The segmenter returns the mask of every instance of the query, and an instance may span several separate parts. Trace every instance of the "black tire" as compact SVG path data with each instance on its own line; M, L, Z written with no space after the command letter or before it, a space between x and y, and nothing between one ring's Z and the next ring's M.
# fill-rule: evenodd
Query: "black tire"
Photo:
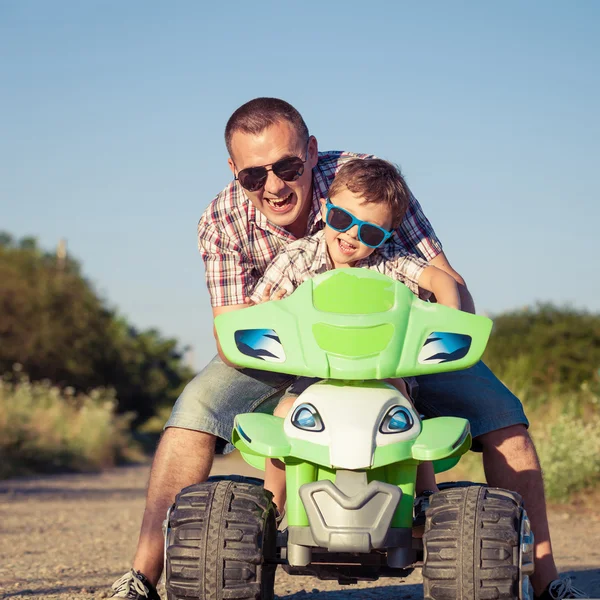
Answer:
M166 544L166 589L168 600L272 600L274 596L276 537L277 530L272 495L262 487L262 481L238 476L210 478L207 482L187 487L180 492L170 513Z
M446 482L438 484L438 489L440 490L460 488L475 487L473 486L482 487L488 487L485 483L474 482L468 481L454 481L452 482Z
M527 590L523 592L521 575L527 577L533 570L527 560L527 573L521 573L522 548L521 525L527 518L520 495L506 490L479 485L462 485L445 489L431 496L423 537L424 551L423 575L425 600L447 600L455 598L463 600L484 600L490 598L516 600L528 597L528 580L526 580Z

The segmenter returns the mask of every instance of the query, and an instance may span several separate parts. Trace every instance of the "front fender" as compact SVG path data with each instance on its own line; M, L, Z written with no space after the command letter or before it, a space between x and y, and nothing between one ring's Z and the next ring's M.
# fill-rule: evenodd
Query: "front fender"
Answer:
M246 413L235 416L234 427L232 434L232 444L243 453L272 458L283 458L289 455L291 450L289 441L283 430L283 419L272 415L260 413Z
M253 457L261 457L285 459L291 457L327 467L331 467L329 447L299 439L289 439L283 429L284 419L271 415L259 413L245 413L236 416L232 436L232 443L240 451L247 462L257 468L264 468L264 462Z
M427 461L433 461L445 458L460 456L469 450L471 443L470 425L466 419L454 417L436 417L438 418L423 420L421 433L416 439L412 447L412 457L422 462Z
M284 431L282 418L260 413L244 413L235 417L232 442L248 463L257 468L264 468L264 457L284 459L289 456L325 466L330 466L329 452L327 447L300 440L289 440ZM376 448L372 468L412 459L422 462L459 457L469 450L471 443L470 426L467 420L455 417L440 417L423 421L421 433L414 441L410 440ZM440 471L451 467L449 463L444 469L440 463Z

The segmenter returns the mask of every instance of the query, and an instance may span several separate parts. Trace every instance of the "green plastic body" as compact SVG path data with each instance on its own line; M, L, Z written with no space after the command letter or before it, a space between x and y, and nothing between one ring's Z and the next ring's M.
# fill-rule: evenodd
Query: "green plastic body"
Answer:
M352 380L382 379L419 375L463 369L475 364L483 353L492 325L492 320L421 300L402 284L372 270L360 268L333 270L306 281L291 295L283 300L264 303L250 308L222 314L214 320L221 347L228 360L239 366L312 377ZM457 360L435 363L419 363L419 354L429 336L435 332L450 332L471 337L471 344L467 353ZM280 362L272 362L244 354L236 342L236 332L247 330L273 330L279 339L286 357Z
M266 414L249 413L236 416L232 440L246 461L253 466L264 470L265 458L278 458L286 464L287 510L288 525L308 526L307 516L297 490L304 484L325 479L335 481L335 471L329 461L329 447L289 438L285 435L282 418ZM439 472L451 467L470 447L471 439L468 421L453 417L441 417L423 421L420 435L414 439L375 448L372 466L367 472L369 481L376 480L399 486L404 494L396 511L392 527L410 527L417 467L421 462L432 461Z
M402 284L376 272L365 269L342 269L328 272L305 282L288 298L221 315L214 320L223 352L232 363L246 367L327 379L352 380L377 380L464 369L477 363L484 350L493 324L489 319L421 301ZM264 469L265 458L279 458L286 464L287 514L289 526L309 526L308 519L297 490L304 484L324 479L335 481L335 470L329 461L329 448L303 440L287 438L283 426L284 420L271 415L252 413L237 416L231 440L251 465ZM367 470L368 481L377 480L399 486L403 493L391 527L411 527L416 471L420 462L433 461L436 472L451 468L470 447L471 439L468 421L459 418L444 417L423 421L420 435L416 439L375 447L371 468ZM440 362L422 359L422 352L436 332L458 334L469 341L462 356ZM240 344L239 332L265 331L282 346L281 355L249 355L248 344Z

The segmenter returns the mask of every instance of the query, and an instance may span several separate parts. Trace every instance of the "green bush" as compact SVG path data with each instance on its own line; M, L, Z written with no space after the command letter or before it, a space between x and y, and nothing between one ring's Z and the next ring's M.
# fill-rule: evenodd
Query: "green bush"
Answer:
M535 393L567 393L577 389L584 383L599 384L600 350L600 314L572 308L541 303L534 307L508 312L495 316L493 330L484 355L485 362L504 380L516 383Z
M535 444L542 468L547 499L552 502L564 502L581 490L597 486L600 479L600 418L598 409L600 405L600 393L585 383L577 392L561 394L551 394L535 393L529 386L510 386L523 400L530 423L530 433ZM481 453L468 452L461 460L457 468L438 477L442 482L463 479L475 481L485 481Z
M552 501L567 501L572 494L597 484L600 479L600 417L596 416L586 420L563 413L555 420L538 425L533 429L532 434L540 459L544 476L545 489L548 499Z
M134 459L140 456L131 441L129 430L132 414L115 415L116 403L114 390L98 388L87 394L75 394L71 388L61 389L46 382L31 382L25 375L14 378L0 378L0 478L35 472L50 472L62 470L85 471L95 471L114 464L122 458Z

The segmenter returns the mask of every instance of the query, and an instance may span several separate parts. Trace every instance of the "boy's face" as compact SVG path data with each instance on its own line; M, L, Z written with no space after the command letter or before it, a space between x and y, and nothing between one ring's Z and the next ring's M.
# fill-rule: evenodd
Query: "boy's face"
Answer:
M325 224L325 237L330 256L336 268L353 265L356 261L368 257L375 249L358 241L358 225L355 225L345 232L339 232ZM392 225L392 218L391 209L384 203L366 203L361 196L356 194L345 188L343 191L330 198L332 203L346 210L357 218L374 224L386 230L390 230ZM326 214L325 200L322 198L322 215L324 222Z
M312 202L312 170L318 160L317 140L311 136L307 145L288 121L279 121L256 135L234 132L231 142L232 155L229 159L229 165L235 176L241 171L247 168L269 166L268 176L263 186L255 191L246 191L247 196L254 206L273 223L283 228L293 226L299 218L306 215ZM275 163L289 157L298 157L305 161L303 174L295 181L286 181L278 177L269 167Z

